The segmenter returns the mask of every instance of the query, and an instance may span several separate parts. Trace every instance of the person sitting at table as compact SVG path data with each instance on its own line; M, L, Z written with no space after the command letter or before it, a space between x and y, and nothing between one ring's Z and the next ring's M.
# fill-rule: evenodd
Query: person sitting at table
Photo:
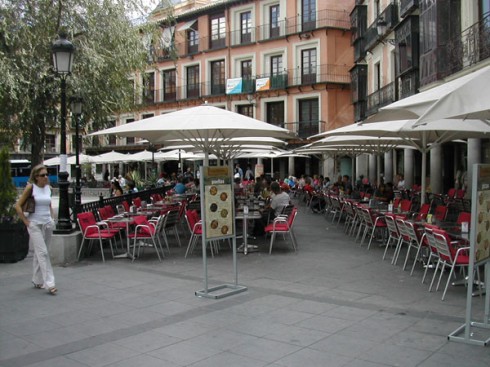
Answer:
M281 189L279 182L271 182L271 189L272 193L270 205L269 206L273 211L274 216L270 219L277 217L282 211L283 207L290 204L290 198L287 192Z
M387 203L393 200L393 191L387 188L387 185L386 185L382 183L378 187L374 194L374 199L378 201L385 202Z
M348 175L343 175L342 178L342 185L341 187L345 196L348 197L352 194L353 188L352 184Z
M134 193L138 192L138 190L135 185L134 181L127 181L128 191L128 193Z
M267 205L262 213L262 219L255 221L253 235L256 236L261 236L265 234L265 230L264 229L270 221L280 214L285 206L289 205L290 201L290 197L286 192L282 191L279 183L275 181L270 184L271 191L272 191L270 203Z
M261 197L266 200L270 198L271 194L270 187L271 182L270 181L267 177L264 177L262 181L262 184Z
M239 176L234 178L234 184L233 189L234 187L234 193L235 197L244 195L244 189L240 178Z
M118 180L114 178L111 183L111 196L122 196L123 194L123 190Z
M179 179L177 183L175 185L173 189L175 193L180 195L185 193L186 191L186 186L183 184L182 179Z

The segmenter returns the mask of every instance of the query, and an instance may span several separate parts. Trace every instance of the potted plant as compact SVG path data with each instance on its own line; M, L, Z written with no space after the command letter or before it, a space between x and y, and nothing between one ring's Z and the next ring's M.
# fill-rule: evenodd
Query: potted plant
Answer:
M26 228L23 222L19 220L14 207L17 197L17 191L13 183L11 175L10 156L6 146L0 152L0 262L16 262L24 259L27 255L29 247L29 236Z

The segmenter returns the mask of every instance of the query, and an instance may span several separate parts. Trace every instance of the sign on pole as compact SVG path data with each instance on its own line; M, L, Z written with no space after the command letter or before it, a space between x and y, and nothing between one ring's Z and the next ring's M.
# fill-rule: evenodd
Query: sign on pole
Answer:
M468 277L465 323L448 336L449 340L483 346L489 345L490 337L484 337L482 331L487 330L490 335L490 241L490 165L486 164L475 164L473 170L472 203L470 237L470 251ZM472 321L472 301L474 293L473 286L475 283L475 272L480 271L480 266L484 266L484 271L486 278L484 284L486 289L478 289L476 293L485 292L484 315L482 322ZM480 287L482 284L476 284Z
M238 285L237 258L236 238L235 229L235 217L234 196L232 174L231 168L227 166L212 167L206 166L201 166L200 179L201 212L202 228L202 248L204 279L204 289L195 292L196 296L216 299L246 291L247 287ZM234 283L220 285L209 288L208 283L207 249L208 243L212 246L211 242L224 239L232 239L233 261Z

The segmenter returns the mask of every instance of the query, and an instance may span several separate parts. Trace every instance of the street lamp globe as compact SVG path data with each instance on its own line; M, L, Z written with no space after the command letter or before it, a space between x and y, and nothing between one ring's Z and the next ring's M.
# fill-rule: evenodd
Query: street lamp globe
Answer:
M52 47L53 61L54 69L57 74L64 75L69 75L72 71L73 61L75 49L74 45L66 39L66 34L60 32L59 38L53 43Z

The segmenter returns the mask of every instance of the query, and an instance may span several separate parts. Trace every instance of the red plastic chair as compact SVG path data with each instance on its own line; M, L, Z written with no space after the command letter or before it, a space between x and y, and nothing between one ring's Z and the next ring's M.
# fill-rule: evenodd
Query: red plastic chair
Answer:
M123 200L125 201L122 201L122 205L123 205L125 211L128 212L129 212L130 208L130 207L127 201Z
M396 245L400 239L400 233L396 224L395 218L397 217L393 214L387 214L385 217L385 222L387 226L388 234L388 238L387 240L385 249L382 260L384 260L386 256L388 248L392 245L392 240L396 247Z
M189 253L192 253L195 247L198 240L202 235L202 223L196 210L186 210L185 215L186 219L191 235L187 248L185 255L186 258ZM211 250L212 252L212 245Z
M414 221L418 222L426 219L428 214L430 210L430 204L426 203L424 203L419 210L414 219Z
M434 218L438 220L439 221L444 221L446 218L448 210L448 207L443 205L438 205L440 206L436 206L434 213Z
M447 193L447 199L450 200L454 199L456 196L457 190L454 188L450 188Z
M406 213L410 212L412 204L411 200L407 199L402 199L400 205L400 211Z
M398 208L401 202L401 198L400 197L396 197L393 202L393 210L399 209Z
M109 217L112 217L116 215L116 214L113 207L111 205L108 205L104 206L104 207L106 211L107 215L109 215Z
M367 208L362 208L361 211L363 219L364 226L364 230L360 245L362 246L367 235L370 231L369 238L369 242L367 248L369 250L373 239L376 233L376 230L384 229L388 228L384 219L384 216L375 214L371 209Z
M456 194L456 198L459 199L463 199L465 195L465 191L464 189L460 189L458 190L457 190Z
M436 228L432 230L439 256L439 257L431 283L428 290L431 291L434 282L438 271L440 268L440 273L436 288L436 292L438 289L444 272L444 268L451 267L441 300L444 300L446 292L452 276L456 267L464 268L468 268L469 264L469 251L470 247L456 247L454 243L450 238L446 231ZM477 270L478 282L479 280L479 273Z
M271 240L270 245L269 254L271 254L272 248L276 235L276 234L280 233L285 234L289 234L291 239L292 245L295 252L297 251L297 247L296 240L293 230L294 221L297 214L297 209L295 206L289 216L284 216L280 215L275 218L273 222L265 227L266 236L269 232L271 235Z
M460 212L457 218L456 224L460 225L464 222L470 223L471 221L471 213L467 212Z
M105 260L103 249L103 240L108 240L110 247L112 256L114 259L114 252L112 244L112 240L116 241L115 240L115 236L120 231L107 228L107 224L97 224L94 214L91 212L86 212L77 214L77 220L82 233L83 238L78 255L77 260L79 261L86 239L90 243L95 240L99 241L103 263Z
M122 245L122 231L126 231L127 227L126 223L118 222L109 222L108 219L114 217L112 206L108 205L106 206L98 209L99 216L100 220L107 223L107 227L114 230L118 233ZM134 223L128 223L131 225ZM117 246L117 241L116 244Z
M136 248L138 248L138 257L142 244L146 247L153 247L157 254L159 261L161 261L160 250L161 250L163 255L163 248L158 240L158 246L155 240L157 235L156 224L148 221L145 216L135 216L134 221L136 226L134 232L128 234L128 238L133 239L133 253L132 260L134 263Z
M141 206L142 201L141 198L137 197L133 198L133 205L134 205L138 208L142 207Z

